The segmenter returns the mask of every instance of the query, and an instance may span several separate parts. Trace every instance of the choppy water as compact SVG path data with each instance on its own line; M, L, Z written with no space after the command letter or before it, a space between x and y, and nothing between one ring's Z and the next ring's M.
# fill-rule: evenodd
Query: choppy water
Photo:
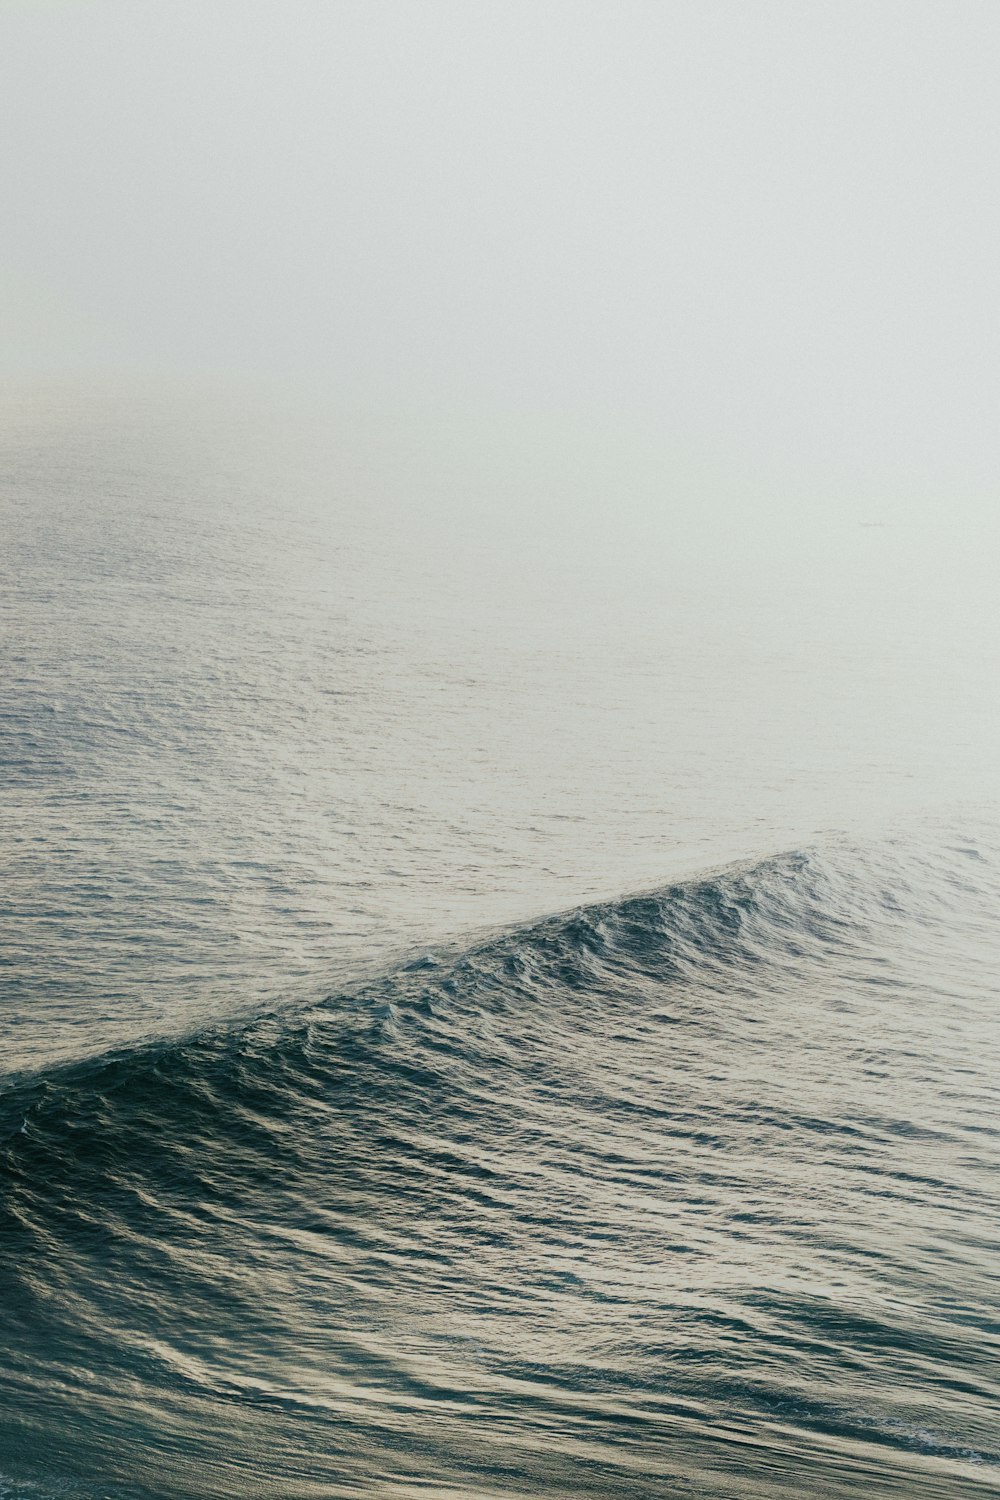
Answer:
M176 413L49 401L11 408L4 452L4 834L0 1249L0 1492L27 1496L980 1495L1000 1485L1000 1290L997 1047L1000 863L992 763L989 641L927 628L922 612L875 609L891 540L851 533L854 585L848 597L731 568L715 583L690 539L674 569L639 571L571 539L537 564L538 534L476 535L453 510L395 505L388 469L314 453Z

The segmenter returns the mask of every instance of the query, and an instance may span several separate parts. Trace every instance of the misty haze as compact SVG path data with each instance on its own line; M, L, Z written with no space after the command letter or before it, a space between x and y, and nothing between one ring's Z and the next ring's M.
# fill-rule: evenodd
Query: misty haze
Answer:
M987 1497L1000 1481L998 664L1000 12L988 3L585 0L7 0L0 12L0 776L0 1496L20 1500L673 1500Z

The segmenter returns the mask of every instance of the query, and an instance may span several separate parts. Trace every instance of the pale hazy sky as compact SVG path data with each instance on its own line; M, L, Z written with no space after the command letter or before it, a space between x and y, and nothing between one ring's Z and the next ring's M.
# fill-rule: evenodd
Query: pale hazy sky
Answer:
M995 0L752 0L669 3L436 0L4 0L0 8L1 371L6 375L133 370L301 379L416 409L519 413L526 430L616 432L620 443L829 497L855 496L859 508L926 503L986 514L997 491L1000 306L1000 9Z

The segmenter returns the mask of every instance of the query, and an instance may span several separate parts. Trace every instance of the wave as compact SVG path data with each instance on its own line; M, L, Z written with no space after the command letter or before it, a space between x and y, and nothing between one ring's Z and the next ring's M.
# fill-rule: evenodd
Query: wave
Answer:
M870 921L869 890L853 891L833 867L805 851L789 851L752 863L745 862L661 889L577 908L494 934L444 958L428 951L404 958L390 971L292 1013L273 1007L250 1018L203 1025L181 1037L147 1038L82 1059L7 1077L0 1099L0 1129L20 1131L33 1111L50 1118L63 1100L70 1109L74 1096L105 1090L124 1100L132 1079L155 1088L157 1079L208 1076L258 1060L278 1068L302 1054L303 1038L329 1034L345 1041L400 1020L400 1014L469 1005L497 1010L527 996L540 999L545 993L617 986L644 980L672 986L695 980L702 988L727 975L734 967L801 958L809 945L835 944ZM880 890L879 905L895 912L899 891Z
M121 1050L12 1080L0 1100L0 1243L8 1332L0 1332L0 1394L15 1426L0 1424L0 1461L16 1478L18 1445L46 1444L57 1473L90 1473L101 1494L306 1493L304 1476L333 1493L551 1493L662 1494L666 1475L693 1494L813 1492L820 1453L833 1495L877 1474L884 1493L936 1493L995 1470L997 1294L982 1255L998 1205L990 1165L998 1132L988 1053L998 861L986 844L948 843L793 851L486 936L460 952L413 955L384 975L303 1009ZM108 1459L124 1420L156 1456L151 1477Z
M112 1157L117 1131L134 1127L160 1139L175 1134L184 1149L196 1139L206 1148L227 1132L263 1141L296 1100L344 1092L352 1071L388 1061L385 1044L409 1027L421 1058L419 1071L409 1064L408 1082L449 1088L449 1074L464 1052L473 1060L487 1029L514 1053L518 1046L517 1019L528 1010L554 1046L562 1046L584 1000L593 1025L604 1006L609 1021L697 1027L705 1038L732 1020L734 1005L766 1003L768 987L809 975L811 967L860 953L871 966L864 983L878 986L880 961L873 953L905 925L950 922L957 901L967 912L971 893L991 902L994 886L970 881L962 863L985 856L970 844L935 851L935 864L890 844L874 850L789 851L651 891L580 907L491 935L454 954L412 954L384 975L293 1012L271 1009L250 1019L206 1027L181 1038L153 1039L8 1080L0 1098L0 1134L15 1157L59 1132L66 1159ZM128 1141L127 1160L134 1162L140 1144Z

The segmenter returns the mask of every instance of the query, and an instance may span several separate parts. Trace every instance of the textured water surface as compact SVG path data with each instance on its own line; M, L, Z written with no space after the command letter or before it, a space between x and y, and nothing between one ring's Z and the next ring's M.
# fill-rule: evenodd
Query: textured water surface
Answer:
M3 915L0 1126L0 1493L31 1497L987 1495L1000 1485L997 1012L999 866L986 649L935 657L931 632L887 631L882 659L851 609L731 574L722 586L552 558L542 575L491 536L481 548L448 512L421 519L376 505L349 468L165 414L48 403L14 411L4 449Z

